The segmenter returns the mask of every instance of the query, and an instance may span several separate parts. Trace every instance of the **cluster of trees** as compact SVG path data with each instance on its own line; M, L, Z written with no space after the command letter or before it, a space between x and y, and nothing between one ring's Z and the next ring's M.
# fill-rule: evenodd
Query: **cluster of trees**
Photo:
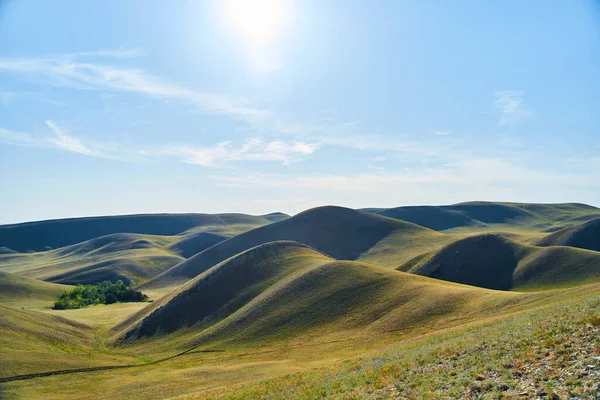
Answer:
M113 284L109 281L90 285L79 285L70 291L66 291L60 295L59 300L55 302L53 309L63 310L68 309L75 309L100 304L112 304L118 302L138 302L147 301L147 296L141 292L135 290L131 287L126 285L120 280Z

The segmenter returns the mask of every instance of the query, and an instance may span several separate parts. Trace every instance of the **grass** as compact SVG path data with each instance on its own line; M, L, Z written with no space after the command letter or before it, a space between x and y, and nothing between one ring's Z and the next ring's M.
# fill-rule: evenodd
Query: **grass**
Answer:
M515 388L519 388L522 382L546 389L545 376L537 376L538 365L556 369L556 373L564 373L565 383L573 393L580 391L580 397L585 399L595 376L580 376L588 363L598 363L592 357L598 354L597 331L590 331L588 326L597 326L600 319L598 305L600 286L596 284L567 290L554 291L544 298L486 318L478 318L442 329L439 325L419 334L413 331L397 333L391 341L381 340L381 335L372 334L361 339L341 332L325 335L303 335L294 340L239 346L224 346L207 353L200 348L156 364L122 369L46 377L0 384L0 391L6 398L49 399L73 398L94 399L100 395L116 399L142 398L147 399L186 398L391 398L461 398L469 393L472 387L480 387L483 398L495 398L502 389L516 399ZM141 364L150 354L155 358L162 355L157 351L138 354L136 348L128 347L120 352L113 348L114 357L125 363L124 357L134 355ZM550 364L544 359L557 343L569 354L556 352L557 365ZM589 355L570 360L571 355L580 349L586 350ZM171 338L170 334L160 340L160 346L167 346ZM560 387L551 380L553 390L560 394Z
M86 284L108 280L115 282L120 279L129 284L141 284L185 259L164 248L173 242L175 238L158 236L133 234L113 234L54 250L36 253L24 253L0 255L0 271L18 274L19 276L67 284Z
M150 281L142 288L146 290L164 287L174 287L191 279L226 259L255 246L273 241L290 240L301 242L338 259L352 260L357 258L387 236L395 232L404 231L408 234L418 235L423 232L434 232L414 224L340 207L327 206L309 210L288 219L249 231L222 242L199 253Z
M406 263L399 269L420 275L476 286L502 290L519 290L539 288L559 287L600 280L600 253L571 247L540 247L522 244L496 234L484 234L471 236L454 242L437 251L422 255Z
M554 246L558 245L575 247L597 251L600 251L600 217L588 221L571 226L552 233L538 241L537 244L543 246Z
M510 398L593 398L600 394L600 361L597 356L600 352L600 298L597 294L587 298L508 318L504 321L484 324L402 345L375 356L346 361L331 368L312 372L302 373L257 383L245 387L187 396L182 398L219 398L240 399L244 398L297 399L332 398L340 399L385 398L419 399L423 398L472 398L487 399Z
M102 236L118 233L132 233L156 235L177 235L196 227L209 226L245 225L255 227L263 225L286 218L285 214L276 213L263 216L254 216L242 214L155 214L112 216L76 218L41 221L0 226L0 246L6 247L19 252L34 251L43 251L49 249L54 249L78 243Z
M51 283L21 277L11 274L0 272L0 304L14 308L35 308L49 305L58 298L61 293L73 288L70 286Z
M523 229L548 230L557 229L578 223L589 218L598 218L600 214L600 209L588 205L575 203L555 204L538 204L495 202L481 202L470 202L444 206L411 206L386 209L371 209L370 212L415 223L438 231L465 228L472 230L488 229L491 227L496 230L506 227L513 227L518 226Z
M0 398L55 399L69 398L94 399L100 396L117 399L212 398L532 398L589 398L600 391L600 338L600 293L598 252L562 246L532 246L558 228L586 223L599 209L576 204L540 205L477 202L437 208L441 224L446 216L470 223L439 232L402 221L338 207L320 207L288 219L279 214L256 217L235 214L212 216L172 237L120 233L33 255L2 250L0 276L0 377L83 368L113 368L0 383ZM167 285L141 289L155 302L105 305L62 311L48 309L64 286L28 278L56 279L61 276L95 279L108 271L142 282L161 272L153 257L190 255L200 248L205 249L165 274ZM509 275L512 291L499 291L439 280L394 270L401 265L414 272L421 268L459 274L439 277L464 281L464 274L482 286L493 271L500 272L491 281L496 282ZM281 242L267 243L276 239L294 239L304 243ZM428 206L418 210L427 218Z

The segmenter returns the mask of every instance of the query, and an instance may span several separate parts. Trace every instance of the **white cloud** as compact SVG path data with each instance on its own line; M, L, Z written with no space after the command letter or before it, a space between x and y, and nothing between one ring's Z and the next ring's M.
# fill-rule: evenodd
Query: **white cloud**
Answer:
M148 157L165 156L177 157L186 163L199 165L207 167L217 167L232 161L279 161L286 165L300 160L304 157L313 153L319 148L319 144L298 141L290 142L284 142L280 140L270 141L266 141L256 138L250 138L240 147L233 146L230 141L224 141L212 146L169 146L158 149L144 149L140 151L140 155Z
M499 122L500 126L504 126L522 121L533 114L533 111L525 105L523 100L525 93L524 91L516 90L510 90L506 91L499 91L495 93L494 107L500 112L500 120Z
M436 134L434 135L439 135L444 136L449 135L453 132L449 130L443 131L437 130L433 130L432 133Z
M94 155L94 152L85 145L84 145L80 139L67 135L57 124L50 120L48 120L44 123L52 130L56 137L46 139L57 148L69 151L86 155Z
M488 189L528 187L593 187L594 183L600 181L600 172L592 171L587 174L545 171L528 168L503 159L467 159L462 161L441 167L399 171L364 173L352 175L336 175L326 174L291 176L276 174L257 174L211 175L209 178L225 185L235 184L250 187L301 189L313 189L322 191L371 194L390 193L401 198L414 189L418 193L424 190L443 193L470 188Z
M138 68L127 68L89 62L85 62L78 60L84 56L126 57L137 53L124 50L120 51L103 50L96 52L73 53L52 57L16 58L0 58L0 70L29 76L51 85L82 90L95 90L127 92L158 98L162 98L186 101L195 104L205 112L214 113L222 113L250 120L267 116L268 112L264 110L248 107L245 100L234 96L197 91L166 81Z
M42 134L35 135L28 133L14 131L3 128L0 128L0 143L18 146L51 149L67 151L95 157L114 159L124 159L122 154L118 154L117 149L110 145L91 142L86 143L80 138L69 135L59 126L51 120L47 120L45 123L52 133L51 135Z

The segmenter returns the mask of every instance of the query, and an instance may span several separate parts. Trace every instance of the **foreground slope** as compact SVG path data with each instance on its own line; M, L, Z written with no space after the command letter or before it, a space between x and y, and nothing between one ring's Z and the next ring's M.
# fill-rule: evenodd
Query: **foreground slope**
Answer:
M265 243L281 240L293 240L310 246L334 258L350 260L358 258L361 254L392 233L400 231L417 234L430 232L428 229L409 223L340 207L328 206L308 210L288 219L249 231L222 242L203 251L165 272L143 286L149 290L183 283L222 261L252 247Z
M560 230L553 233L538 241L536 244L540 246L568 246L580 248L597 251L600 251L600 217L598 217L589 221L566 228Z
M0 271L13 273L23 277L45 280L51 282L69 284L82 284L99 282L105 280L115 281L122 280L128 284L140 284L154 277L184 259L164 248L172 242L172 238L159 236L132 234L112 234L58 249L35 253L15 253L0 255Z
M530 246L515 242L498 234L485 234L468 237L452 243L437 251L417 257L404 265L399 269L419 275L481 287L502 290L508 290L528 287L561 286L600 280L600 253L568 247L542 247Z
M440 206L409 206L384 209L369 209L370 212L418 224L438 231L462 227L478 228L502 224L520 226L527 226L538 229L550 229L558 224L568 224L571 219L574 223L579 218L588 218L600 217L600 209L588 205L576 203L551 204L490 202L479 201Z
M172 293L148 306L113 329L115 342L135 343L138 338L157 337L176 332L179 336L169 338L168 343L180 343L181 348L202 345L247 345L290 339L303 335L349 334L356 337L396 334L400 331L413 332L499 312L504 309L537 299L540 295L492 291L440 281L354 261L336 261L300 243L282 241L264 244L237 255L211 268Z
M19 252L48 250L66 246L98 237L116 233L132 233L158 235L176 235L196 227L208 226L219 227L230 225L242 225L247 226L246 230L286 218L286 214L278 213L261 216L254 216L242 214L150 214L60 219L5 225L0 226L0 245Z
M157 332L167 333L200 323L208 326L235 312L278 281L299 271L331 261L330 258L300 243L288 241L279 241L260 245L237 255L215 266L183 286L145 308L114 328L115 332L125 331L124 339L153 335Z

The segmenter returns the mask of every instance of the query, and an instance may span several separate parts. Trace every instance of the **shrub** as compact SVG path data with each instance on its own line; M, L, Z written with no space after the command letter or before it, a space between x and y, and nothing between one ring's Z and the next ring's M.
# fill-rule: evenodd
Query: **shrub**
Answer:
M66 291L60 295L59 299L54 304L53 309L61 310L82 308L90 305L103 304L112 304L118 302L140 302L147 301L147 296L141 292L137 291L126 285L120 280L113 284L107 281L91 285L79 285L70 291Z

